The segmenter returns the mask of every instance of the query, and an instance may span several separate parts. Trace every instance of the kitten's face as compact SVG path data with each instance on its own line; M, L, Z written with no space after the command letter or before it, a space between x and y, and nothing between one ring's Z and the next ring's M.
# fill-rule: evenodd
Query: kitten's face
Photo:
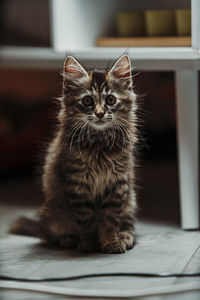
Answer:
M132 88L131 69L130 60L127 55L123 55L115 64L110 71L96 71L86 72L78 62L73 57L67 57L64 68L64 99L66 110L73 118L77 122L82 122L82 126L89 126L98 131L101 131L107 128L114 128L125 125L127 121L135 101L135 95Z

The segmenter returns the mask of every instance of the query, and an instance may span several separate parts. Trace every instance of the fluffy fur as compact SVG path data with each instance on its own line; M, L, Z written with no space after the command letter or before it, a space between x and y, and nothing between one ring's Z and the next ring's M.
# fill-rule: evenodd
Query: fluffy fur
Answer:
M133 90L131 71L131 64L128 55L122 55L110 71L87 71L72 57L68 56L65 61L63 73L63 95L61 99L61 109L58 117L59 123L55 137L50 144L46 157L42 181L45 200L38 213L38 220L34 221L23 218L14 223L11 228L12 233L33 235L67 248L77 247L82 251L101 251L105 253L122 253L134 246L135 238L133 228L136 210L136 198L134 188L134 152L136 141L136 96Z

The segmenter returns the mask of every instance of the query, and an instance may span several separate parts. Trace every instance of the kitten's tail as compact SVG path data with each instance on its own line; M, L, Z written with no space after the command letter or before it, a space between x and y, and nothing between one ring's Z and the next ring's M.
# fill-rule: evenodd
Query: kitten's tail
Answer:
M26 217L21 217L19 218L11 224L11 226L9 230L10 233L20 235L30 236L35 237L39 237L40 235L40 226L38 221L36 220L30 219Z

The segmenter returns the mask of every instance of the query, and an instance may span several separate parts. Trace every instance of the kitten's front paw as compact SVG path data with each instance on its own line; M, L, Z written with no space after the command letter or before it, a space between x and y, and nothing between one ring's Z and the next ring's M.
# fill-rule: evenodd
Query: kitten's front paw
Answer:
M87 241L80 241L78 248L79 248L79 251L84 252L96 252L100 250L100 246L98 242L98 241L93 240L89 241L91 240Z
M119 236L120 240L124 242L126 246L126 250L129 250L133 248L136 242L135 236L133 232L120 232L120 235Z
M126 250L126 246L124 242L117 239L114 240L103 245L102 250L103 253L112 254L117 254L124 253Z

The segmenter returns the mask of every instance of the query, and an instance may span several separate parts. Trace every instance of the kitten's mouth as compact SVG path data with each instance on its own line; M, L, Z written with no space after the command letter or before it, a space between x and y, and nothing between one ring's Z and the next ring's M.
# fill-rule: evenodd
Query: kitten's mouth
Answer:
M94 123L96 124L104 124L106 122L102 120L99 120Z
M101 130L107 127L108 126L108 122L107 122L104 120L98 120L96 121L91 123L91 126L94 128L98 130Z

